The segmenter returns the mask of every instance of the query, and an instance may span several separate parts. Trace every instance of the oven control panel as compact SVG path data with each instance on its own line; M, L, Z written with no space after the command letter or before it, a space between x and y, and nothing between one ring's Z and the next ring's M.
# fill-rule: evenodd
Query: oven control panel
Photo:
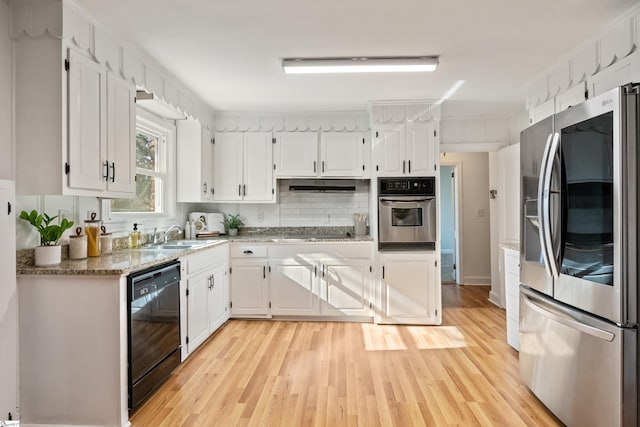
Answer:
M430 177L393 178L378 178L378 191L379 195L412 195L435 196L435 177Z

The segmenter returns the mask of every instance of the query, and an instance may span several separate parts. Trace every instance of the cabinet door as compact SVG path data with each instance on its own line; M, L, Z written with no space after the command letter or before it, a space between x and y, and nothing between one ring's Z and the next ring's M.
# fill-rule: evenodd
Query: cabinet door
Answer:
M213 199L217 201L238 201L242 199L242 174L243 152L243 135L239 132L231 132L227 133L216 133L214 147L214 190Z
M261 260L245 260L232 262L232 269L230 288L231 316L236 317L269 317L268 301L269 301L266 259Z
M229 318L228 305L228 293L225 289L227 282L226 269L224 264L217 264L211 272L211 283L209 284L208 307L209 315L208 313L209 334L214 332Z
M330 177L363 177L365 163L364 158L365 137L360 133L356 132L321 132L320 159L321 159L320 170L321 176Z
M208 156L213 159L212 154L202 154L205 148L211 153L213 149L210 142L206 147L203 140L203 129L201 125L197 120L188 118L187 120L176 120L177 142L177 189L176 194L178 202L201 202L205 194L205 186L203 180L204 172L201 166L205 163L204 158ZM211 181L208 181L206 191L211 187Z
M326 315L349 316L371 316L370 301L370 277L371 277L369 260L323 260L323 266L322 273L323 277L322 302L322 313Z
M271 279L271 315L320 315L318 292L316 288L316 281L315 277L318 272L318 268L317 264L301 263L293 259L272 260L270 264L272 268Z
M214 160L215 156L212 132L203 127L202 129L201 150L201 175L200 188L201 200L209 201L210 200L214 200L214 169L215 171Z
M384 126L375 131L376 137L376 143L374 149L376 161L376 166L379 176L400 176L406 173L407 167L406 158L405 130L404 125L395 125L393 126Z
M188 341L187 348L188 353L190 353L206 340L209 335L208 304L209 288L211 281L211 270L206 270L187 279L187 286L188 292L187 303L188 307L187 332Z
M318 174L318 166L317 162L318 152L318 137L317 132L282 132L275 135L276 140L275 147L275 157L274 161L275 167L275 176L284 178L289 177L316 177Z
M406 143L407 155L406 172L410 175L417 176L434 175L436 171L436 162L434 158L435 132L435 124L431 122L429 123L411 123L406 125Z
M275 194L273 174L273 146L271 133L267 132L246 132L244 135L243 196L243 200L248 201L275 201Z
M103 66L69 49L69 56L70 66L68 74L68 185L72 188L103 191L106 187L106 179L108 167L106 163L106 82Z
M437 269L435 265L435 255L422 255L401 254L397 255L386 255L381 258L381 323L418 324L440 324L440 307L438 290L440 285L438 280Z
M135 196L136 188L135 178L136 172L136 146L135 142L136 128L135 98L136 92L135 86L114 75L110 72L107 76L107 160L108 166L107 191L121 194Z

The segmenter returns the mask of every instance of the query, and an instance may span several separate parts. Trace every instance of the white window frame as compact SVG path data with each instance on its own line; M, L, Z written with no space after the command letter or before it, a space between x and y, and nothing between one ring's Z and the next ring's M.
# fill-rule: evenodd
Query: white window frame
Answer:
M164 149L165 159L157 159L165 164L165 172L156 174L163 178L161 199L162 207L162 212L148 212L134 213L126 212L120 213L111 211L111 204L109 199L103 199L101 205L103 222L109 225L109 232L130 231L132 223L136 222L140 223L146 228L162 225L168 222L173 224L177 220L176 213L177 208L176 201L176 129L175 122L163 119L137 106L136 121L136 134L138 129L153 134L164 135L164 141L166 145Z

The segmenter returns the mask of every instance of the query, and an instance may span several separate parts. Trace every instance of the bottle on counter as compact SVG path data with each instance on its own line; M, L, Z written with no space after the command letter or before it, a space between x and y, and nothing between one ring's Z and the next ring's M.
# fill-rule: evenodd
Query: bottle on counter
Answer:
M133 226L133 230L130 232L129 239L130 248L135 249L140 247L140 240L141 234L137 227L138 227L138 223L134 223Z
M193 238L191 234L191 225L189 221L187 220L185 224L184 231L185 235L184 236L185 239L191 239Z
M87 239L87 255L90 257L95 257L100 256L100 234L101 220L96 219L96 212L91 212L90 219L84 220L85 228L85 232Z
M76 260L83 259L87 257L87 240L86 235L82 235L82 228L80 227L75 228L76 235L69 235L69 259Z
M101 229L100 241L101 251L102 254L111 254L113 249L113 246L112 233L107 233L106 228L103 224L100 229Z

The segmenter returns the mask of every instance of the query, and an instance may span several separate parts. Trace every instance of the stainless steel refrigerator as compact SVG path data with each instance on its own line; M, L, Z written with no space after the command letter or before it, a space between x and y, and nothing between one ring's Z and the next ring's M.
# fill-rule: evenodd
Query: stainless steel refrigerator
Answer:
M640 105L640 86L630 84L597 96L533 125L521 133L520 357L520 376L537 397L562 421L569 426L638 426L638 419L638 223L638 173Z

